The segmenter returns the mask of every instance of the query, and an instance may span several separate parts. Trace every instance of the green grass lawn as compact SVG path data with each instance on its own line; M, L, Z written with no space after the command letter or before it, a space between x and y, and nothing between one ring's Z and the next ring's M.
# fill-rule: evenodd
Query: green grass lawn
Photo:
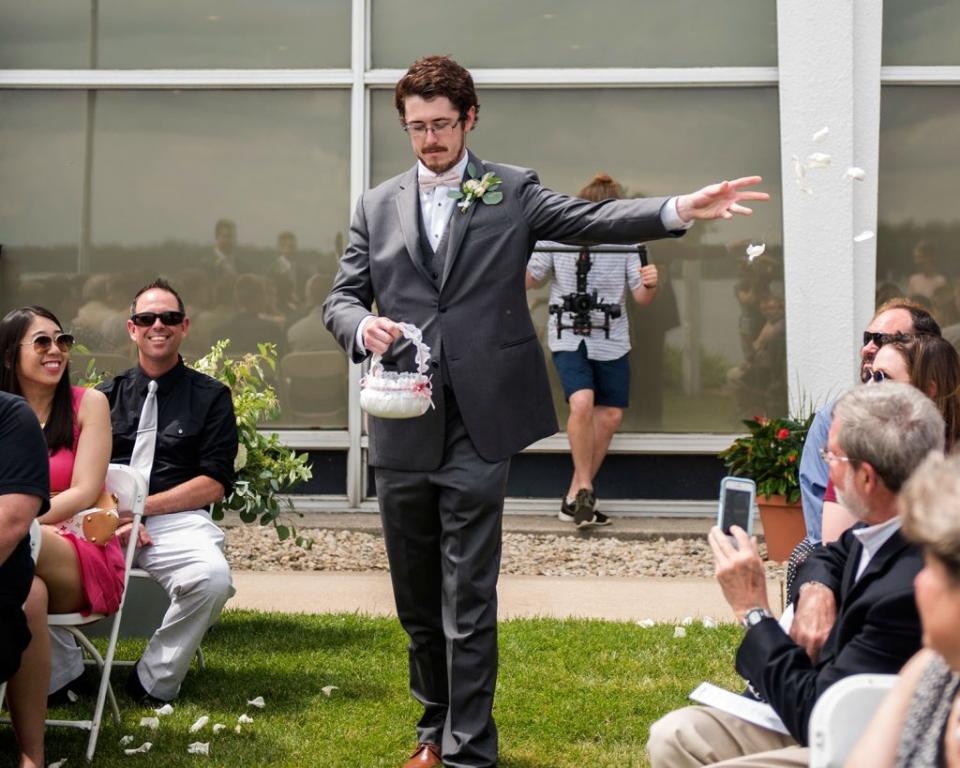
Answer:
M119 695L123 723L103 727L95 760L96 766L268 766L399 767L415 741L413 726L420 709L407 692L406 639L396 620L346 615L299 616L228 611L204 644L208 668L190 673L172 715L161 719L158 732L139 727L140 716L155 714ZM519 620L501 623L499 679L495 710L500 736L502 768L562 768L568 766L644 766L648 724L659 716L686 703L687 694L705 678L734 689L740 684L731 664L741 631L731 624L708 630L697 624L687 628L686 638L675 638L672 624L647 629L631 624L595 621ZM47 762L68 758L69 768L83 765L86 733L58 728L47 730ZM0 765L11 765L15 744L10 726L0 726ZM118 740L125 734L134 735L134 747L149 739L154 745L148 755L125 756ZM187 744L196 741L210 742L210 757L187 755ZM232 729L243 711L255 718L238 736ZM200 715L210 715L210 723L196 735L187 730ZM267 702L264 710L246 706L246 701L261 694ZM139 646L127 643L121 649L126 658L137 654ZM73 710L57 710L53 716L80 716L80 704ZM229 728L213 736L210 726L219 721ZM125 669L113 676L121 691ZM328 698L321 689L329 685L339 686Z

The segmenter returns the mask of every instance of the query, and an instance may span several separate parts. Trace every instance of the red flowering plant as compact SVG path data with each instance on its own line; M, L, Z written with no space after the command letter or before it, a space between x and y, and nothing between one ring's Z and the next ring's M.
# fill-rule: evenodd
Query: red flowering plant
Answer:
M802 418L769 418L758 416L743 422L749 430L748 434L735 440L731 446L719 454L731 475L753 479L756 483L758 497L768 497L778 495L785 497L788 503L796 503L800 498L799 471L800 457L805 439L815 414Z

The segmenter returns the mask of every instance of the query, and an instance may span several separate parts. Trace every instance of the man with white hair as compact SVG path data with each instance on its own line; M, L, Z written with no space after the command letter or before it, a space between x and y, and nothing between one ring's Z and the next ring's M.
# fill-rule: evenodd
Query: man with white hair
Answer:
M944 422L933 402L913 386L888 382L878 386L855 388L836 403L824 458L830 468L830 476L844 503L862 521L835 542L814 552L801 567L790 596L801 612L808 598L831 603L834 619L823 646L796 644L770 613L764 569L755 541L734 525L735 547L717 526L708 535L715 555L717 580L745 634L736 656L736 668L761 698L770 704L791 734L787 736L749 723L730 713L710 707L689 707L670 713L652 725L648 747L653 766L803 766L808 765L807 722L818 698L834 682L857 673L896 673L921 646L921 628L914 599L913 580L922 567L921 551L901 538L897 499L902 485L931 450L944 449Z

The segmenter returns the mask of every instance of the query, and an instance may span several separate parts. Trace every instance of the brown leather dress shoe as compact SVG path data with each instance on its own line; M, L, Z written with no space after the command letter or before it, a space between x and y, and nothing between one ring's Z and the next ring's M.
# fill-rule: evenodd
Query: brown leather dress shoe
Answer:
M421 743L408 760L404 763L403 768L433 768L437 766L442 766L440 750L438 745L426 743Z

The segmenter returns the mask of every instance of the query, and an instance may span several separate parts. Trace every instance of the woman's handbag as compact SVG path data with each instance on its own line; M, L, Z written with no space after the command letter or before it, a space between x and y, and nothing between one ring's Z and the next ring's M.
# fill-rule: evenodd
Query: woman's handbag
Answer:
M104 546L108 543L119 525L119 517L118 510L119 502L116 495L104 491L92 507L77 513L71 518L63 522L62 527L79 538L84 539L99 546Z
M389 372L384 370L379 353L373 356L369 371L360 381L360 405L368 414L381 418L401 419L418 417L424 414L429 407L433 407L431 378L426 373L431 350L422 341L422 333L415 325L399 322L398 326L403 336L416 346L417 372Z

